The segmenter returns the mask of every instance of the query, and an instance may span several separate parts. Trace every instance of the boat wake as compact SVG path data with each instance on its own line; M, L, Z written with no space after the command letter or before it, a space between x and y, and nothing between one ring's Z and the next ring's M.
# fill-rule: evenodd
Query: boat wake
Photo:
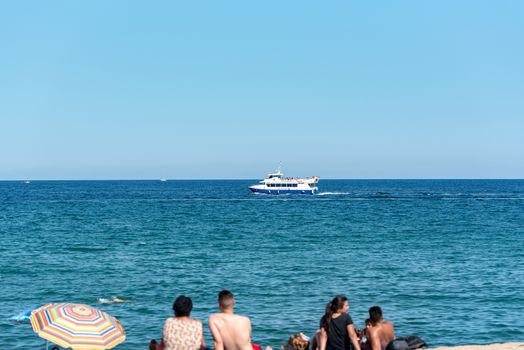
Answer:
M321 192L316 195L320 196L325 195L323 196L332 195L348 195L351 193L347 192Z

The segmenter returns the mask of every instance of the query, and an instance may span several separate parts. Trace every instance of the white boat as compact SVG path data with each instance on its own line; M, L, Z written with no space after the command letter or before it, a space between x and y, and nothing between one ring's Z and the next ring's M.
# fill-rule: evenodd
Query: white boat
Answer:
M314 194L318 193L318 188L316 185L320 179L318 176L314 176L307 178L294 178L284 177L280 167L275 173L268 174L268 178L260 181L259 184L250 186L249 189L255 193L276 194L274 195L283 194Z

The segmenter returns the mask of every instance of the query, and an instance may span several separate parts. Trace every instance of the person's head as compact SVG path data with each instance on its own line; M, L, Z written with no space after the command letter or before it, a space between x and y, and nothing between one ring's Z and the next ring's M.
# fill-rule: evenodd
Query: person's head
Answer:
M190 316L191 310L192 312L192 307L193 307L191 298L182 295L178 297L177 297L173 304L173 310L175 314L176 317L182 317L186 316L186 317Z
M320 322L320 327L324 329L328 333L329 331L329 324L331 320L334 313L347 313L349 310L349 302L347 298L343 295L338 295L332 299L326 306L325 313Z
M337 296L333 298L327 307L329 307L332 313L337 313L335 312L343 313L347 313L349 310L349 302L347 298L343 295L337 295Z
M365 320L365 328L368 328L372 326L371 320L368 318Z
M382 311L380 307L378 306L374 306L369 309L370 320L373 325L375 325L380 322L382 321L383 317Z
M222 290L218 295L218 304L220 309L223 310L227 310L232 309L235 303L235 300L233 295L230 291L226 290Z

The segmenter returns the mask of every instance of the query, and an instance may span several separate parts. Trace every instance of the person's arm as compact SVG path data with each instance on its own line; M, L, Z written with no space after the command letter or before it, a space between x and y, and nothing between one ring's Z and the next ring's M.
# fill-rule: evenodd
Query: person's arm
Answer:
M212 334L214 345L215 350L224 350L224 345L219 331L212 316L211 316L208 321L210 330Z
M320 339L319 350L324 350L326 349L327 339L328 337L326 332L325 329L321 328L320 331L319 337Z
M358 338L354 327L353 324L349 324L347 327L348 333L351 341L356 350L361 350L360 347L358 340ZM377 349L380 350L380 349L381 348Z
M247 330L249 337L249 342L252 343L252 330L251 323L249 318L247 318Z
M201 325L202 333L201 337L202 337L201 345L201 349L207 348L206 347L204 336L204 330L203 323L199 321L200 325Z
M160 342L157 346L157 350L163 350L165 345L165 343L164 339L167 339L168 331L169 333L168 325L170 321L167 319L164 325L162 336L162 338Z
M320 330L317 330L311 339L309 350L320 350L319 347L320 339L319 341L320 334Z

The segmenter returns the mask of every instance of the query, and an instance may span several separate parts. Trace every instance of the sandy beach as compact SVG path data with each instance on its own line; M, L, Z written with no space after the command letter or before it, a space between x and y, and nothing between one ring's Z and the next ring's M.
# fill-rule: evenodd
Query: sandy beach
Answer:
M514 342L512 343L499 343L484 345L467 345L463 346L445 347L431 348L437 350L452 350L450 349L457 350L524 350L524 343L520 342Z

